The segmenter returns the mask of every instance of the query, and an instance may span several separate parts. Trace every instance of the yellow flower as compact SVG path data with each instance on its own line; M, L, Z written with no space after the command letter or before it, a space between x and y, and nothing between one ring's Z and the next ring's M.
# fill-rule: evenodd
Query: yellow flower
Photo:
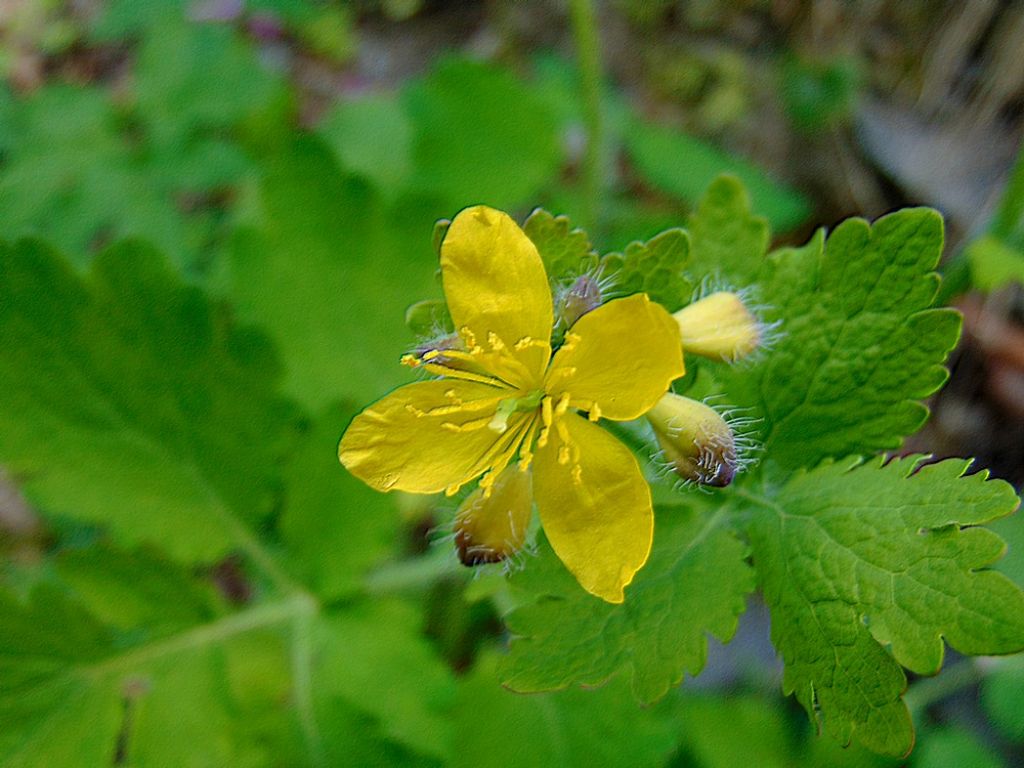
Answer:
M403 361L442 378L405 385L364 410L352 421L339 446L339 460L355 475L377 490L451 494L479 476L480 487L459 510L469 524L462 527L468 538L486 529L478 554L471 562L491 562L490 550L519 542L529 514L531 493L551 547L586 590L610 602L622 602L624 589L648 557L654 528L650 491L632 452L595 423L601 418L630 421L646 413L684 372L678 324L668 312L642 294L614 300L583 315L566 333L563 345L553 353L550 342L553 322L552 298L545 269L536 248L510 217L499 211L479 205L463 211L452 221L441 247L442 286L463 349L433 349ZM530 473L521 482L511 472Z

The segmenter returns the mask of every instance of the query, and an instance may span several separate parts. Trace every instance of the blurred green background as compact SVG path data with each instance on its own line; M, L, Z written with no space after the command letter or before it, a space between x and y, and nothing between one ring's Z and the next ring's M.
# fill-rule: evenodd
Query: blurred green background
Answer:
M273 368L298 424L266 433L288 449L267 451L278 484L252 513L253 529L286 571L336 612L313 646L329 690L314 702L318 748L308 755L309 723L276 723L294 681L282 637L242 635L216 662L219 673L180 682L165 715L220 698L192 744L149 742L111 755L110 764L153 765L543 765L895 765L813 736L803 711L780 693L781 668L769 645L766 613L754 602L728 650L712 645L708 669L651 710L638 710L621 681L596 690L517 697L497 686L492 669L503 645L501 578L469 579L437 538L452 509L433 499L379 496L346 475L333 456L337 438L353 413L408 377L396 360L416 340L401 321L409 303L438 296L432 223L480 201L523 217L539 204L586 227L602 253L682 223L711 180L724 171L739 177L782 245L803 242L816 227L917 203L939 208L947 216L947 296L966 311L966 333L929 425L907 449L974 457L1020 489L1024 479L1024 164L1016 160L1024 123L1024 3L1011 1L619 0L599 3L255 0L7 0L0 4L0 232L7 241L38 236L85 270L115 242L143 240L167 257L174 278L201 289L232 326L257 327L277 350ZM913 681L908 699L920 730L912 766L1008 766L1024 764L1024 660L951 660L940 678ZM0 581L15 593L58 579L110 619L128 610L115 585L167 570L111 549L92 527L39 515L19 473L0 472ZM183 576L201 592L197 616L261 603L271 589L237 552ZM137 611L152 638L173 637L179 625L161 613L184 598L169 576L149 590L154 603ZM998 529L1011 543L1006 568L1024 582L1024 525L1012 518ZM0 706L0 733L22 723ZM65 732L87 741L88 718Z

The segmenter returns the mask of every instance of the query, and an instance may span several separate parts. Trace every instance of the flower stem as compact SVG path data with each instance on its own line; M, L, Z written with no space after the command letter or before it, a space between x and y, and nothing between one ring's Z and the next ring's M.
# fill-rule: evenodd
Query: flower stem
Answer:
M1019 237L1024 237L1024 143L1022 143L995 213L987 229L989 233L1004 241ZM935 305L942 305L948 303L957 296L971 289L971 275L966 248L961 248L948 261L942 269L943 280Z
M601 101L601 81L600 44L592 0L570 0L570 13L579 66L587 140L582 175L582 225L589 230L597 223L600 211L602 194L602 159L604 139L604 125Z
M453 555L453 549L446 547L438 547L421 556L386 565L370 573L366 578L364 583L367 592L372 595L392 594L397 592L425 590L440 579L457 574L463 569Z
M991 226L991 232L996 236L1006 240L1015 234L1020 234L1024 226L1024 144L1022 142Z

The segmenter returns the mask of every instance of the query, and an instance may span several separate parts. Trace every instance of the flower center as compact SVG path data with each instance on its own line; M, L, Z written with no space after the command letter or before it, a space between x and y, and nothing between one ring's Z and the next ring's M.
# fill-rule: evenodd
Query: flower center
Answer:
M500 401L492 418L488 425L489 428L499 434L504 433L508 426L508 420L512 413L533 411L540 406L545 394L544 390L537 389L520 398L507 398Z

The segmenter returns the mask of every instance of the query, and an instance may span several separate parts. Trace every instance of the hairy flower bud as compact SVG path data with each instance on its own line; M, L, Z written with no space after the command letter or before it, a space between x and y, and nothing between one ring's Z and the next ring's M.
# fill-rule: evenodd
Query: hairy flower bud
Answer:
M472 492L459 507L455 519L455 542L460 561L467 566L500 562L523 547L532 511L532 489L531 474L514 465L504 469L489 488L482 485Z
M734 361L752 353L761 343L761 329L757 320L736 293L722 291L714 293L685 307L673 314L679 325L684 351L712 358L718 358Z
M578 277L572 284L560 297L558 309L561 318L567 328L572 326L579 318L601 305L603 297L599 280L587 273Z
M735 439L732 431L721 415L704 403L668 392L646 416L653 428L666 459L676 474L685 479L704 485L724 487L732 481L738 466Z

